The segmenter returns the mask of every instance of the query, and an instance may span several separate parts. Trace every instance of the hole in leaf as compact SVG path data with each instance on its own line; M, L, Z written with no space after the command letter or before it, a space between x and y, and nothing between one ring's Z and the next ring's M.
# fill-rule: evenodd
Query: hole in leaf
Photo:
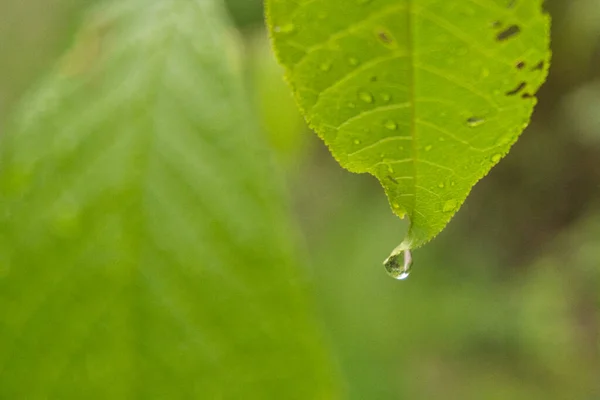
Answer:
M541 61L533 67L532 70L543 70L544 66L544 61Z
M521 61L516 64L516 68L520 70L524 68L526 64L525 63L524 61Z
M519 26L515 25L510 26L499 33L498 33L496 37L497 41L504 41L519 34L521 30Z
M509 96L516 95L526 87L526 82L521 82L516 88L512 90L507 92L506 95Z

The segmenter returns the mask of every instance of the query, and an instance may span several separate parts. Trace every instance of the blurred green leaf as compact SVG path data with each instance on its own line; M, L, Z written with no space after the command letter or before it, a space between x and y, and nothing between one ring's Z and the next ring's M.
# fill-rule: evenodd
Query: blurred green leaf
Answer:
M263 5L262 0L224 0L236 24L241 27L245 27L262 24L264 19L263 16Z
M307 137L306 132L306 126L288 86L283 79L283 69L277 62L273 54L266 34L262 31L252 36L249 42L249 46L251 57L251 70L254 99L263 129L267 135L270 144L285 161L295 160L305 147Z
M44 70L65 49L82 12L88 5L96 2L96 0L8 0L0 2L0 125L3 125L6 115L30 85L43 74Z
M411 226L401 249L421 246L440 232L462 204L474 184L486 174L508 151L528 122L536 101L534 95L546 77L549 60L549 17L542 12L541 1L483 0L442 1L432 0L339 0L324 2L288 0L269 0L269 23L274 45L305 116L342 166L356 173L368 172L380 179L396 215L410 217Z
M118 0L95 12L69 53L41 89L25 102L9 133L3 139L0 163L0 399L119 399L268 398L326 399L337 398L332 366L308 307L282 199L270 161L262 146L243 93L235 38L218 1L196 0Z

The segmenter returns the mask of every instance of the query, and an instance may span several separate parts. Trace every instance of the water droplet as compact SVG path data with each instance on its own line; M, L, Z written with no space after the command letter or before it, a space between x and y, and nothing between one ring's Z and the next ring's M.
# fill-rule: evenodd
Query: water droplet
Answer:
M398 203L394 202L393 204L393 208L400 208L400 205Z
M295 26L291 23L290 23L283 25L274 27L274 31L280 33L291 33L295 30Z
M359 145L360 144L360 140L356 139L354 140L354 144Z
M385 128L386 128L390 130L396 130L398 126L397 123L391 120L389 120L384 123Z
M466 120L467 124L471 127L475 127L480 125L484 123L486 121L482 118L476 117L471 117Z
M442 208L443 212L450 212L456 209L457 205L457 204L456 200L452 199L447 201L446 201Z
M394 172L393 168L389 163L388 165L388 171L390 174Z
M490 71L486 68L485 67L482 71L482 77L488 77L490 75Z
M445 184L443 183L441 183L437 186L440 188L444 188L445 186Z
M499 154L494 154L492 157L492 162L496 163L499 162L502 157L502 155L498 153Z
M331 68L331 64L329 63L323 63L320 65L320 69L325 72L329 71Z
M505 145L509 143L512 139L512 135L510 134L508 134L498 139L496 143L497 146Z
M350 65L354 66L358 65L358 60L356 58L352 57L348 59L348 61Z
M424 147L425 151L429 151L431 150L433 146L432 145L428 145Z
M384 102L389 102L391 98L390 94L384 93L380 95L382 96L381 97Z
M366 92L359 92L359 94L358 95L361 100L367 103L372 103L373 101L373 97L370 93Z
M349 102L351 103L348 103L348 107L351 108L355 108L356 106L353 102Z
M411 272L411 268L413 263L411 251L409 249L405 249L400 246L394 250L384 262L384 266L388 275L395 279L400 280L404 280L409 277Z
M456 182L452 181L451 184L451 186L455 186Z

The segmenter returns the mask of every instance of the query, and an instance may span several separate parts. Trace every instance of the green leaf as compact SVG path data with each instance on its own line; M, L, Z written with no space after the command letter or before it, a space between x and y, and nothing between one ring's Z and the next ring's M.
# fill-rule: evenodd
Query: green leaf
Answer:
M3 138L0 162L0 399L162 399L335 398L336 388L331 363L307 304L305 286L290 235L291 230L274 170L264 149L244 96L235 37L217 0L117 0L98 10L55 72L42 88L26 101L10 133Z
M410 217L411 226L401 248L406 249L421 246L439 233L460 207L474 184L486 174L507 152L529 121L536 100L534 95L545 79L549 62L549 17L542 12L540 0L338 0L322 1L300 0L268 0L268 19L274 46L301 108L311 126L325 142L338 162L352 172L369 173L377 177L383 186L395 214Z

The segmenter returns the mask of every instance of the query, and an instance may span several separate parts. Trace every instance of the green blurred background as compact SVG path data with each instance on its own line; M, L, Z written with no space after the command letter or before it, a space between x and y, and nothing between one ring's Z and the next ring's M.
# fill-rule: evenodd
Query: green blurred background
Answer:
M401 240L407 224L394 217L375 178L351 174L339 168L317 137L306 128L271 53L263 26L261 0L229 0L230 9L246 42L245 61L249 95L287 180L288 192L302 236L302 243L324 332L343 372L348 399L600 399L600 156L600 0L547 0L547 7L553 16L553 65L532 122L512 151L476 188L446 230L430 244L416 252L413 274L407 282L396 282L385 274L381 262ZM93 0L0 0L0 129L24 92L33 87L71 42L82 12Z

